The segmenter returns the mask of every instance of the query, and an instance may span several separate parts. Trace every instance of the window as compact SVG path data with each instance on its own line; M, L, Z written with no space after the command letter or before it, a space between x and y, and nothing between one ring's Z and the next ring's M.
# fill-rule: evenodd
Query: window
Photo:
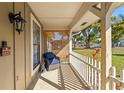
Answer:
M40 65L41 57L41 26L40 25L33 15L31 13L31 74L33 75L38 69Z
M35 69L36 68L39 63L40 65L40 28L33 20L33 69Z

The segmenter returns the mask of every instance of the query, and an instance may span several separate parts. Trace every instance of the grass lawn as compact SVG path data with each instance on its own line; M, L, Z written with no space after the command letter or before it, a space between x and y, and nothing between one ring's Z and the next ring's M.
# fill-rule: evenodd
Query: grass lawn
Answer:
M124 49L118 49L120 48L116 49L113 49L112 52L113 56L112 54L112 65L116 67L117 76L118 75L120 75L120 71L124 70ZM73 51L83 55L86 56L93 57L93 55L91 54L95 53L95 50L93 49L74 49ZM99 55L98 60L101 60L101 54L99 51L99 54L98 57Z

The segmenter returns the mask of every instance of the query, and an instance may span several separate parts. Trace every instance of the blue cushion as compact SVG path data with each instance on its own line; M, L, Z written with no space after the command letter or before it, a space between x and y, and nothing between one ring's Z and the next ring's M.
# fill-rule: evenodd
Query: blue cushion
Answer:
M45 55L45 57L49 60L51 60L55 57L53 53L51 52L47 52Z
M51 64L59 64L60 62L58 59L54 58Z

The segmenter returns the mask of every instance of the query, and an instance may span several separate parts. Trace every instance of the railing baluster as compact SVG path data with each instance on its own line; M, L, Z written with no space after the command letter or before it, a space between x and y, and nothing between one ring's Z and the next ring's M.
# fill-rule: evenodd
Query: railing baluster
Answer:
M94 89L97 89L97 85L96 87L97 81L97 72L98 71L94 70ZM97 61L95 60L94 62L94 66L97 67Z
M82 66L81 69L81 75L83 78L83 63L80 65Z
M86 80L86 64L84 62L84 72L85 82Z
M120 76L120 80L124 83L124 71L123 69ZM124 86L120 85L122 86L121 90L124 90Z
M86 71L85 67L85 63L83 63L83 70L84 68L83 72L84 76L84 81L85 79L85 69Z
M81 72L82 68L82 63L80 63L79 68L79 73L82 77L82 70Z
M91 78L92 82L92 88L93 86L94 78L93 69L93 67L91 71L92 71L92 78L91 76L92 80ZM92 61L91 65L93 66L93 61L94 61L92 57L92 59L91 63Z
M90 77L90 82L92 88L92 67L90 67L91 76ZM90 64L92 65L92 57L90 60Z
M95 70L93 68L93 89L95 89ZM95 68L95 59L93 59L93 62L92 64Z
M90 86L90 77L91 73L90 70L90 66L88 66L88 83ZM90 65L90 57L87 59L89 59L88 62Z
M87 81L89 85L89 65L88 67L88 81ZM89 56L87 62L88 64L89 62Z
M84 63L82 63L82 76L84 79Z
M88 65L86 65L86 81L88 84ZM88 62L88 57L87 59L87 64Z
M85 81L85 72L84 74L85 67L85 63L83 63L83 77Z
M98 90L101 90L101 73L98 72ZM102 63L98 62L98 68L101 69L101 64Z
M113 65L113 67L111 67L110 72L110 76L112 76L110 79L109 85L110 83L109 88L112 90L116 90L116 83L113 81L114 80L111 78L115 78L116 78L116 69Z
M89 74L88 72L89 76L89 82L88 80L90 86L91 84L91 78L90 80L91 74L91 68L90 65L88 70L89 70ZM88 61L89 63L89 65L91 60L89 56L89 61Z
M88 65L87 72L87 82L89 85L89 67ZM89 56L87 62L88 64L89 62Z

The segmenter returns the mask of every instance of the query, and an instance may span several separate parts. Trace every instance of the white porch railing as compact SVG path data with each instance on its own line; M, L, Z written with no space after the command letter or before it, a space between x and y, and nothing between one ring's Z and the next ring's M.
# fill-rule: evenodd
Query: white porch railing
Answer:
M91 89L100 90L101 88L101 66L100 62L98 62L92 58L83 56L83 55L73 52L70 54L70 62L80 75L85 81L87 83Z
M71 52L70 55L70 62L80 75L85 81L89 86L92 89L96 90L100 90L101 88L101 63L97 61L92 58L84 56L80 54L73 52ZM121 78L117 78L116 75L116 69L115 67L111 67L109 71L110 74L108 78L107 77L107 82L109 82L109 88L110 90L114 90L118 89L119 90L123 90L124 88L124 70L122 70L120 77Z
M120 78L117 78L116 75L116 68L115 67L111 67L110 71L110 75L108 79L109 83L110 81L109 85L110 83L109 89L114 90L118 89L119 90L123 90L124 88L124 71L123 69L120 75Z

